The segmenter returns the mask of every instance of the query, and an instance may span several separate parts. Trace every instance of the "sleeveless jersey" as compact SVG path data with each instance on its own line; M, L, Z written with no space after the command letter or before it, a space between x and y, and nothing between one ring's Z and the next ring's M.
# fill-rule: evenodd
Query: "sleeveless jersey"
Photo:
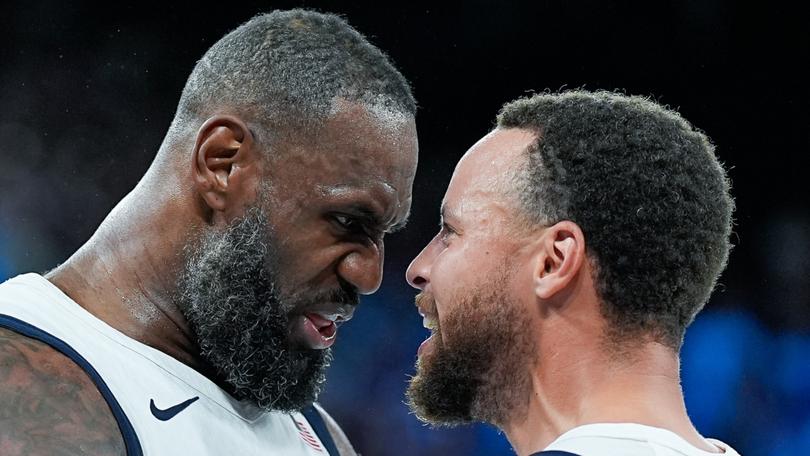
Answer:
M542 452L534 454L553 456L557 455L608 456L718 456L718 454L698 449L673 432L660 428L631 423L598 423L584 425L574 428L563 434L554 441ZM719 440L706 439L724 452L720 455L729 456L740 456L734 449Z
M42 276L35 274L26 274L11 279L0 285L0 326L45 343L71 358L89 375L107 402L117 421L126 445L128 456L188 455L203 456L239 455L338 456L334 444L317 411L312 407L301 413L264 412L251 403L237 401L211 381L196 371L166 354L132 339L108 325L85 310Z

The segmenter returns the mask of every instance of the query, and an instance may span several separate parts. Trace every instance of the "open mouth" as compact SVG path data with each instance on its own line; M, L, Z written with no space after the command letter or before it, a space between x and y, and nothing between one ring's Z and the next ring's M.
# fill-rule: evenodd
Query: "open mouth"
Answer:
M337 326L336 321L316 313L306 313L305 316L310 322L325 339L330 340L336 336L337 330Z
M434 334L431 334L430 336L421 343L417 351L417 356L422 356L422 355L427 353L431 345L431 342L434 338Z
M293 333L297 333L299 341L307 348L312 349L323 349L331 347L336 340L338 322L343 319L341 317L312 312L307 312L302 315L298 315L293 322Z
M432 346L431 342L434 340L439 328L437 319L427 315L423 315L423 325L425 328L430 330L430 334L428 338L421 343L417 351L417 356L421 356L426 353L428 349Z

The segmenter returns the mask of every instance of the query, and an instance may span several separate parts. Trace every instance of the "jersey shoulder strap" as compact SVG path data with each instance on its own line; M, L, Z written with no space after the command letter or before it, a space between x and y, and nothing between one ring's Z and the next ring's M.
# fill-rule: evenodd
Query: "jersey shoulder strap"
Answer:
M532 456L580 456L578 455L573 453L562 451L554 450L550 450L548 451L543 451L529 455Z
M301 413L307 420L325 447L329 455L334 456L340 456L335 443L321 415L314 406L310 405L310 406L302 410Z

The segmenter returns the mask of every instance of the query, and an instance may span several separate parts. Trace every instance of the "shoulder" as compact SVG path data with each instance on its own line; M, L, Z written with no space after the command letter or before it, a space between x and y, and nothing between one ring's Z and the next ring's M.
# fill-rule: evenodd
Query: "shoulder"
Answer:
M85 372L69 358L43 343L0 327L0 416L0 454L9 456L22 455L125 455L125 446L117 424L106 402Z
M660 453L655 450L650 440L657 436L647 433L647 427L630 423L598 423L582 425L567 431L547 446L546 451L550 451L553 456L557 452L566 452L578 455L589 455L596 454L608 456L653 456L659 454L673 454L670 452Z
M717 439L711 438L707 438L706 440L713 444L722 450L725 456L740 456L738 452L729 445Z
M632 456L683 455L710 454L706 451L696 447L679 435L667 429L634 423L598 423L582 425L567 431L548 446L546 450L564 451L585 455L598 454L608 456ZM718 441L711 441L719 448L725 450L727 456L739 456L734 450Z
M314 402L313 406L322 418L341 456L357 456L357 454L343 431L337 423L323 408L320 404Z

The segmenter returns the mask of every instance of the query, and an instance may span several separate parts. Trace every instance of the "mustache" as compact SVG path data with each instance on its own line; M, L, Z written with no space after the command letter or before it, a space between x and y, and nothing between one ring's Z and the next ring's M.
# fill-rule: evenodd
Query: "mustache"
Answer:
M329 302L339 304L343 306L351 306L355 307L359 305L359 294L354 286L341 282L340 287L338 288L321 293L314 299L323 302Z
M330 305L330 309L350 316L353 312L360 302L359 294L354 286L347 284L341 283L338 288L323 291L313 294L309 294L296 297L293 302L292 311L297 312L303 311L313 306L317 307L321 304L326 304Z

